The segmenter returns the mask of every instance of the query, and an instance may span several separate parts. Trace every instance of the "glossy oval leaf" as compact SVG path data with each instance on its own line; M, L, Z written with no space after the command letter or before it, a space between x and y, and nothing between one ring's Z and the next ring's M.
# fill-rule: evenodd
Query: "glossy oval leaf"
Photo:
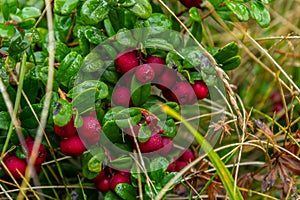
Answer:
M150 34L158 34L164 31L172 28L172 21L168 19L169 18L165 15L161 13L153 13L147 20L149 21L150 27Z
M71 120L72 116L72 104L66 100L62 99L59 99L55 104L53 110L53 120L55 124L61 127L67 124Z
M120 196L122 199L131 200L136 200L137 198L137 194L136 190L132 185L125 183L120 183L118 184L117 184L115 189L116 195L117 193L119 197Z
M80 13L82 18L85 23L93 25L98 23L104 20L107 16L109 11L109 7L108 3L104 0L88 0L86 1L85 1L81 9L81 11Z
M15 35L16 31L15 27L11 24L10 25L0 24L0 36L1 38L5 38L9 39L13 37Z
M238 19L242 21L246 21L249 20L249 11L247 7L244 3L233 1L225 1L226 4L231 11L236 15Z
M267 8L261 3L257 1L250 1L251 10L251 15L261 27L268 27L270 24L271 19L270 14Z
M71 14L74 9L76 8L79 1L80 0L71 0L73 1L67 0L55 0L54 3L54 11L56 14L65 15Z
M152 12L152 7L148 0L136 0L136 2L133 7L130 7L129 10L135 14L137 16L143 19L145 19L149 18Z

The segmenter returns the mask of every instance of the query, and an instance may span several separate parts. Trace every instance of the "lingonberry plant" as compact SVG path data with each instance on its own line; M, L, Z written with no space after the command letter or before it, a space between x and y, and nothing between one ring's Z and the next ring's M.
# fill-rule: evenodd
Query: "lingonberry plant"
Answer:
M299 100L299 64L298 24L297 12L300 8L299 1L284 2L268 0L183 0L177 1L155 0L52 0L2 0L0 4L0 138L1 163L0 168L0 199L104 199L108 200L161 199L226 199L263 199L299 199L300 195L298 190L300 161ZM35 173L28 173L30 165Z

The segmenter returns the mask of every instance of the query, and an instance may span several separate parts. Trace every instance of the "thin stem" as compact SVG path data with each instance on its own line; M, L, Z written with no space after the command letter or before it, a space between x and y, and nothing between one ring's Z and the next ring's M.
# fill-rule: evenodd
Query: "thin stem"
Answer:
M20 104L22 93L23 85L25 76L26 66L27 54L25 53L23 53L22 61L21 66L20 72L19 83L16 96L13 113L14 116L16 116L18 112ZM13 130L14 126L13 121L11 121L9 129L7 135L4 145L2 149L2 153L1 158L2 159L8 147L9 143ZM20 141L22 143L21 139ZM20 139L22 138L18 138Z

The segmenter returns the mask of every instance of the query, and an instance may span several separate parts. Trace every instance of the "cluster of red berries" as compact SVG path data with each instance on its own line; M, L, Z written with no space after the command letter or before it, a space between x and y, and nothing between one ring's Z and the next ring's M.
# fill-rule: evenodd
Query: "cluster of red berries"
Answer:
M10 152L3 159L3 161L6 167L4 170L5 174L9 175L9 172L14 178L18 179L25 175L26 168L28 163L26 159L18 158L15 154ZM44 145L40 144L37 154L37 157L34 164L34 168L36 172L36 173L40 171L41 165L46 159L47 155L47 151ZM24 147L25 151L27 152L28 158L31 156L34 144L34 140L30 137L27 137L25 141L26 146L27 148Z
M167 171L170 172L175 172L175 171L179 172L181 170L191 162L195 160L195 157L193 153L190 149L186 149L178 159L175 159L175 161L169 164Z
M78 156L82 155L85 150L87 145L92 145L96 144L99 140L100 138L101 126L99 122L95 116L92 115L88 116L84 116L83 119L83 124L80 128L76 129L74 125L74 121L73 117L65 126L60 127L56 125L54 125L54 132L63 139L60 142L60 144L61 152L65 154L66 155L74 156Z
M126 128L125 131L129 138L133 140L133 134L137 139L139 148L142 153L149 153L157 151L160 155L168 155L168 153L172 150L173 146L174 145L172 140L170 137L164 136L164 129L156 123L159 121L152 115L148 112L146 111L142 111L143 118L142 119L139 123L131 128ZM139 134L144 130L140 127L146 127L151 133L150 137L146 140L139 140ZM135 146L134 144L134 148L138 148Z
M108 167L103 168L100 173L94 178L89 181L96 183L95 184L96 189L100 191L101 192L105 193L109 191L113 191L114 192L117 185L121 183L125 183L130 184L130 173L126 172L120 171L115 170Z
M207 97L209 91L207 85L202 81L195 81L192 85L188 82L180 79L178 72L172 69L165 67L165 61L163 58L155 56L147 56L147 59L141 59L141 53L135 50L133 50L119 54L115 60L115 66L117 72L124 75L124 84L121 86L115 89L112 98L114 104L122 106L131 106L131 99L130 85L133 75L135 75L137 81L141 83L141 84L152 83L157 86L161 90L163 95L167 100L176 102L182 105L187 104L194 104L197 100ZM144 60L146 62L141 63Z

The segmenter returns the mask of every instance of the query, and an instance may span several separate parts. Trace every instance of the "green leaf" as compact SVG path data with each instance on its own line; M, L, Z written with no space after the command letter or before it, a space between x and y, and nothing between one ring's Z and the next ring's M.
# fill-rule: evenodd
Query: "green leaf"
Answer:
M137 16L143 19L146 19L150 17L152 13L152 7L148 0L136 0L136 2L133 7L130 7L129 10L131 11Z
M14 0L5 0L1 1L1 9L2 7L1 11L3 12L3 16L6 21L10 19L10 14L15 14L18 8L18 1Z
M41 11L38 8L34 7L24 7L21 11L21 16L23 19L32 18L36 18L40 16L41 15Z
M151 136L152 132L147 124L144 123L140 126L138 134L138 138L139 142L147 142Z
M95 100L100 100L106 98L108 95L108 90L107 85L103 82L95 80L87 80L77 85L70 90L68 94L70 96L74 99L76 98L84 92L93 90L95 95Z
M109 10L110 10L109 7L108 3L104 0L89 0L85 1L81 9L81 11L80 13L83 21L88 24L92 25L97 24L105 19L108 14Z
M126 30L128 29L120 29L116 35L116 39L120 44L131 47L135 47L137 45L137 41L133 38L132 33L133 32Z
M105 200L121 200L121 198L117 196L114 192L110 191L109 191L105 194L104 199Z
M225 61L221 66L222 69L227 70L232 70L238 67L241 63L241 57L239 56L235 56Z
M103 74L102 73L102 78L103 78L108 82L115 84L117 83L121 75L117 72L116 71L115 65L114 67L113 65L108 67L107 67Z
M19 35L15 37L14 37L11 42L9 47L8 51L10 55L17 55L17 54L22 52L26 50L26 49L30 47L31 42L29 38L25 36Z
M239 49L238 45L234 42L231 42L223 47L216 52L213 56L217 62L217 63L222 64L227 60L237 55L239 50Z
M61 127L67 124L71 120L72 116L72 104L66 100L62 99L59 99L56 103L53 112L53 120L55 124Z
M33 18L29 18L22 21L23 22L18 23L18 28L23 29L30 29L34 27L36 23L36 20Z
M136 0L126 0L120 4L122 5L120 6L125 7L129 7L134 6L135 3L136 5Z
M267 4L275 1L273 0L260 0L262 3Z
M107 121L103 124L102 129L102 131L109 140L113 143L122 142L123 140L122 136L121 131L118 126L114 120L110 120L112 121Z
M136 20L134 26L133 32L133 36L135 39L136 40L140 42L143 42L149 37L150 33L150 22L147 20Z
M202 23L200 22L196 22L195 20L191 26L190 31L197 40L197 41L201 42L202 38ZM194 44L195 43L194 41L190 44ZM188 38L191 40L192 40L192 38Z
M226 4L231 11L237 16L239 20L244 21L250 20L249 19L249 11L247 7L244 3L233 1L225 1Z
M105 40L108 38L103 34L105 33L99 32L101 31L97 28L92 26L86 26L85 29L84 33L86 38L90 43L95 44L99 44Z
M57 14L63 15L67 15L71 14L74 9L76 8L79 1L80 0L71 0L73 1L67 0L58 0L54 1L54 12Z
M164 134L162 135L168 137L172 138L175 137L175 136L177 132L177 128L174 120L173 119L169 119L165 121L158 121L158 125L162 127L164 130Z
M122 199L131 200L135 200L137 196L137 194L136 190L132 185L125 183L119 183L118 185L117 183L115 190L116 194L120 196Z
M148 98L151 94L151 84L142 84L137 81L135 75L132 79L131 86L131 98L134 105L139 106L146 102Z
M189 46L191 47L187 47L180 50L179 52L184 58L186 60L192 64L193 66L197 66L201 65L202 61L203 63L202 57L203 59L202 53L199 48L200 47L193 46Z
M124 108L120 106L116 106L118 107L113 107L107 111L103 118L102 123L103 124L104 124L109 121L114 121L115 119L115 113L117 113L123 110Z
M74 87L69 91L68 96L72 98L73 107L77 108L80 112L81 112L87 109L94 107L96 101L99 100L106 98L108 95L108 89L107 85L103 82L95 80L87 80Z
M91 52L85 56L84 60L83 61L83 65L82 63L81 70L84 72L89 72L87 73L95 72L102 68L103 68L104 64L103 60L101 59L99 54L93 51Z
M112 24L109 18L107 18L104 20L104 24L105 30L108 36L111 37L115 35L116 33Z
M114 113L115 117L115 121L118 126L122 128L128 128L128 127L137 125L141 120L142 119L142 115L140 110L139 108L131 107L130 108L126 108L121 111L117 113Z
M61 84L67 87L71 85L72 80L77 74L83 61L82 56L76 52L75 51L71 51L62 61L59 67L56 75L58 80L60 83Z
M38 126L38 121L37 123L36 119L29 106L26 106L21 112L19 117L22 123L23 128L26 128L30 129L35 128ZM43 105L39 104L32 104L33 109L39 118L40 118L41 110L42 112Z
M132 158L127 156L122 156L124 157L120 157L115 159L111 161L110 160L110 164L113 168L120 169L127 169L131 167L133 163L133 162Z
M9 113L4 111L1 111L0 114L0 129L7 130L8 130L10 125L11 119Z
M170 180L176 176L179 172L169 172L171 173L167 173L163 178L161 181L161 185L166 185ZM180 183L182 179L182 177L178 178L174 183L174 187L175 185ZM172 189L171 187L170 190Z
M101 148L97 148L97 150L96 154L92 153L93 156L89 159L88 164L88 170L92 172L95 172L100 173L103 167L103 161L105 164L106 160L106 156L104 150Z
M0 37L9 39L13 37L15 35L16 31L15 27L11 24L7 25L3 24L0 24Z
M255 1L250 1L251 11L250 9L251 15L257 22L261 27L268 27L270 25L271 19L270 14L268 10L262 3Z
M55 45L55 60L59 62L60 62L65 58L68 53L70 53L70 50L66 44L62 42L56 42Z
M195 7L193 7L189 9L189 15L193 20L197 22L201 22L202 21L201 16L200 16L197 8Z
M167 18L167 16L161 13L153 13L147 20L149 21L150 25L150 34L158 34L164 31L172 28L172 21Z
M81 159L82 172L83 176L87 178L88 179L92 179L96 177L99 173L100 172L93 172L88 169L88 164L90 160L93 156L91 153L86 153L88 154L84 154L80 157Z
M150 164L150 175L152 179L158 182L164 177L164 174L169 165L169 161L165 158L160 156L153 159Z
M145 41L144 46L146 48L151 48L163 50L168 51L172 51L174 48L172 44L163 39L159 38L150 38Z

